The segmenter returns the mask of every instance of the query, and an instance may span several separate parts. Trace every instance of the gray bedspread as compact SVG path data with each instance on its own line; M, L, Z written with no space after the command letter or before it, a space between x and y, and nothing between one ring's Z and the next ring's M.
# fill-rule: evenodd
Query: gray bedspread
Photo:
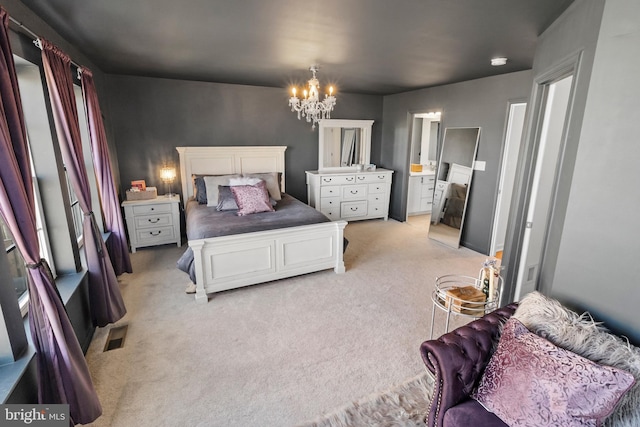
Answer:
M217 211L215 207L209 207L200 204L192 199L188 201L185 211L186 221L186 232L188 240L196 240L205 238L247 233L326 222L331 221L320 212L287 194L283 194L282 198L275 207L275 212L258 213L245 216L237 216L235 210L229 211ZM177 263L178 269L188 273L193 283L196 283L192 249L188 247Z

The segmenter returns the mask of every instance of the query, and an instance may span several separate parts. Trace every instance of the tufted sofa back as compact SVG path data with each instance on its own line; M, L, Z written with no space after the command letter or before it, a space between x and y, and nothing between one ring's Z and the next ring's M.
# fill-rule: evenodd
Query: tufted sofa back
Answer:
M427 369L432 373L435 379L435 384L427 421L428 427L442 427L443 420L446 410L467 399L481 376L497 344L501 330L501 326L515 311L518 305L514 303L486 315L468 324L443 335L437 339L423 342L420 349L422 357Z

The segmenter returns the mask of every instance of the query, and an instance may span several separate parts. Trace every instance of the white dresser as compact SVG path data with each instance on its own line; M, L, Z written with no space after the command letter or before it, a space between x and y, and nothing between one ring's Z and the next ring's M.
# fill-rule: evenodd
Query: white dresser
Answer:
M306 179L308 194L308 204L323 213L332 220L337 220L341 219L351 221L378 218L388 219L389 202L393 171L384 169L377 169L376 171L356 172L357 171L332 172L306 171Z
M180 195L173 195L172 197L162 196L150 200L128 201L123 202L131 249L134 254L139 247L153 246L171 243L176 243L179 248L181 245L181 236L179 211Z

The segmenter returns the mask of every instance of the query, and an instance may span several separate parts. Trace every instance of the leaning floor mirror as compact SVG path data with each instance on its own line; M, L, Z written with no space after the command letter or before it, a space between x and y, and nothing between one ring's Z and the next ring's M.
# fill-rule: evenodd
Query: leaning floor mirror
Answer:
M459 248L461 235L464 223L469 191L470 189L480 132L480 127L471 127L467 128L445 128L441 150L437 167L432 209L428 237L454 248Z

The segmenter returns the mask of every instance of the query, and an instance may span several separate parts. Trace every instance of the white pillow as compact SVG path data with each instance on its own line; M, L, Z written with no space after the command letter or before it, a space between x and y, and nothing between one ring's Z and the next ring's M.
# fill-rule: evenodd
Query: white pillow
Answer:
M265 181L267 189L269 193L270 197L277 201L281 200L281 190L279 176L279 172L269 172L267 173L261 173L243 174L243 177L252 177L261 179Z
M239 177L230 179L228 185L231 186L250 185L254 185L262 181L261 179L253 177L249 177L243 176L244 177Z
M206 176L204 176L204 180L207 194L207 206L217 206L219 197L218 186L230 186L230 180L240 178L241 176L237 174L232 175Z

